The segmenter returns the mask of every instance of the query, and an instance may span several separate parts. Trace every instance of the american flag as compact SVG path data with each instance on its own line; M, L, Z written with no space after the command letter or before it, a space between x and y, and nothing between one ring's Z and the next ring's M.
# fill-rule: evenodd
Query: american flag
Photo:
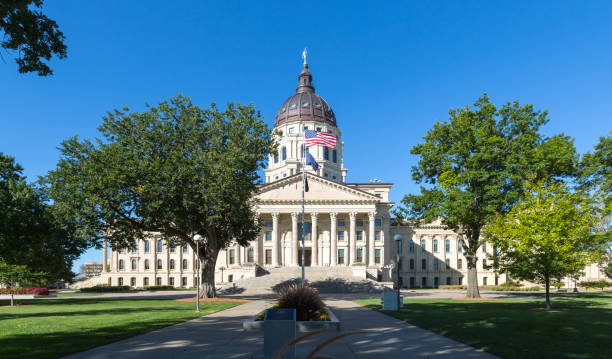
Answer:
M311 147L317 145L324 147L332 148L332 149L336 147L336 137L334 134L330 133L312 130L305 130L305 139L306 147Z

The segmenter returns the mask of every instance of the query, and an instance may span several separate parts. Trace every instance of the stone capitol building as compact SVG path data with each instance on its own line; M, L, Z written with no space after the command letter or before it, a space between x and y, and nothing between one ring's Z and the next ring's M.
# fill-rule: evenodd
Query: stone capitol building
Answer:
M344 164L341 119L337 119L329 103L316 93L308 64L304 61L295 93L282 103L276 115L274 127L278 137L278 152L270 156L265 172L265 183L259 187L257 212L263 223L260 235L246 247L234 245L220 252L215 273L216 282L225 283L253 277L259 273L271 270L294 270L301 265L301 241L297 238L301 219L302 173L305 129L333 133L337 138L336 149L319 146L306 148L319 164L317 172L310 165L305 168L310 190L305 195L305 211L306 231L304 254L305 265L310 267L339 268L362 280L391 281L390 265L395 257L396 245L392 239L397 232L403 236L400 270L402 287L434 287L445 284L463 284L467 282L467 264L462 252L458 235L437 222L417 227L399 224L389 213L393 204L389 199L392 184L379 182L361 183L348 181L348 170ZM103 271L96 284L125 285L136 287L151 285L171 285L177 287L194 287L198 280L194 265L195 261L194 250L188 247L168 248L163 241L153 237L137 242L134 248L109 251L108 244L104 244ZM478 267L478 285L491 285L505 282L504 274L498 278L487 268L485 251L491 252L492 248L486 245L479 249Z

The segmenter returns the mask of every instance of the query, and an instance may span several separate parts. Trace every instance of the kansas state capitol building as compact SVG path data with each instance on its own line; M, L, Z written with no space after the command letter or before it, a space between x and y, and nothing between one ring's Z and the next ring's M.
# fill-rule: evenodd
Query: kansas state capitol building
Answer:
M301 242L297 236L301 220L302 177L304 145L304 130L314 130L333 133L337 138L336 149L315 146L307 149L320 165L316 172L310 165L305 168L310 190L305 194L306 232L304 259L306 266L330 267L346 266L357 278L390 281L390 264L395 255L396 244L392 240L393 235L400 232L403 236L400 270L401 280L405 287L435 287L441 284L461 284L466 276L467 266L457 234L436 223L415 227L397 224L389 215L393 203L388 200L392 184L376 182L367 183L349 182L343 156L344 146L340 125L330 104L316 93L309 67L304 61L295 93L282 103L276 115L274 127L278 137L278 152L270 156L265 174L265 183L259 187L257 211L263 223L260 235L246 247L234 245L220 252L215 275L217 282L230 282L255 276L262 269L296 267L301 264ZM168 248L163 241L154 237L138 241L132 249L112 250L109 257L106 243L104 249L102 283L140 287L147 285L172 285L178 287L193 287L197 282L194 251L188 247ZM485 269L487 246L483 246L481 257L478 262L479 284L494 284L495 273Z

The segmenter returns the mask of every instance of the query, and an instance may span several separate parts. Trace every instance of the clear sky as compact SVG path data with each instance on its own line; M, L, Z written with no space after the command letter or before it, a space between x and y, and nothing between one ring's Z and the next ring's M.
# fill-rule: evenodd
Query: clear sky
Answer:
M550 123L542 130L549 135L564 133L572 136L579 152L590 151L599 138L612 129L612 1L399 1L395 2L325 1L292 2L284 1L100 1L63 1L47 1L42 10L59 24L66 37L68 59L50 61L55 74L50 77L18 74L13 54L2 50L3 63L0 59L0 152L16 157L31 181L53 169L58 159L57 144L75 134L87 139L95 136L104 112L127 105L135 111L182 92L199 105L233 102L254 103L270 126L281 103L294 92L301 65L301 49L308 47L310 66L317 92L333 106L345 145L345 160L350 182L366 182L374 178L393 183L392 200L398 202L404 194L419 191L410 178L410 167L417 159L408 153L436 121L446 120L449 109L471 104L485 91L496 104L516 100L550 111ZM84 261L101 261L101 251L90 250L76 265Z

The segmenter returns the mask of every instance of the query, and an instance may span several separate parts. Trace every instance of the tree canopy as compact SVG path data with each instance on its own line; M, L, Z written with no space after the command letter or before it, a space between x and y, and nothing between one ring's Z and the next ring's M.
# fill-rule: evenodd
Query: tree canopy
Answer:
M606 237L594 232L597 221L596 209L582 193L569 193L563 184L545 184L529 185L525 197L506 214L497 216L493 222L485 228L486 234L499 249L500 265L503 271L518 279L538 282L546 286L546 307L550 308L549 288L553 279L574 274L597 260L606 241Z
M0 33L5 34L0 42L1 48L18 51L16 62L18 64L20 73L37 72L39 76L47 76L53 73L50 67L40 59L50 60L53 55L64 59L67 55L67 48L64 42L64 36L56 22L34 8L40 8L44 0L1 0L0 5Z
M526 182L542 179L553 180L574 174L577 158L572 139L567 136L561 135L546 137L539 132L541 126L548 122L547 111L536 111L532 105L521 105L516 101L497 108L485 93L472 107L449 110L449 120L435 123L424 137L424 142L413 147L410 153L419 156L418 164L412 168L412 178L418 183L424 184L419 195L406 195L396 213L400 217L416 218L420 221L432 221L441 217L444 224L461 234L468 270L468 297L478 297L476 263L477 259L476 252L482 242L481 233L484 226L492 220L495 215L508 212L522 196Z
M263 162L274 148L269 129L252 105L229 104L225 110L220 110L214 103L206 110L193 105L189 98L179 96L160 103L144 112L131 112L126 108L108 113L99 129L102 137L94 141L71 138L61 144L62 156L56 169L47 176L51 195L62 217L74 225L79 238L100 245L103 238L109 239L113 248L128 248L135 239L143 239L156 232L169 246L189 244L195 251L194 235L199 234L206 238L206 245L200 245L198 256L202 261L202 283L205 297L215 296L214 271L218 253L234 241L244 246L260 232L253 201Z

